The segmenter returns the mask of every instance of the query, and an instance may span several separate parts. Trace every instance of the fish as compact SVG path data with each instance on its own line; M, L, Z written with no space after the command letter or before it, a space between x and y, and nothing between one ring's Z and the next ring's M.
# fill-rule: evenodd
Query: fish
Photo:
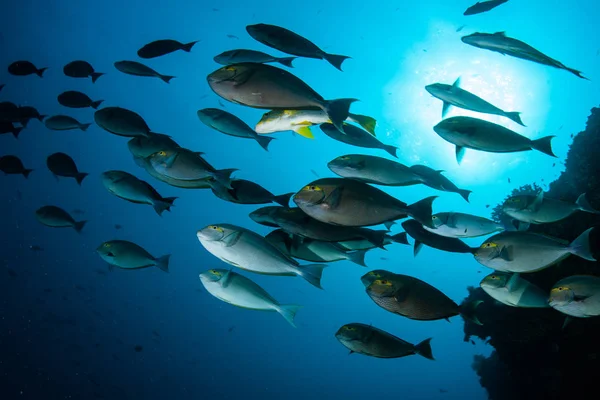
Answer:
M491 234L505 230L504 225L485 218L469 214L454 212L441 212L433 215L432 219L434 228L424 227L427 231L443 236L453 238L472 238Z
M220 132L231 136L252 139L256 141L264 150L268 151L268 147L273 138L271 138L260 136L255 131L239 118L228 112L214 108L207 108L197 111L197 115L201 122L207 126Z
M308 184L293 196L293 201L308 215L322 222L335 225L359 227L376 225L401 219L411 216L423 224L431 226L432 204L436 196L428 197L414 204L409 205L380 190L360 181L344 178L322 178Z
M442 174L444 170L435 170L429 167L422 165L414 165L409 168L422 178L422 183L434 189L441 191L455 193L459 194L465 201L469 202L469 197L472 191L458 188L457 186Z
M105 73L96 72L91 64L85 61L81 60L78 60L67 63L63 68L63 72L66 76L76 78L86 78L90 77L93 83L95 83L99 77L105 75Z
M238 307L254 310L263 311L271 311L278 312L291 326L296 327L294 320L297 311L303 306L289 304L285 305L281 304L270 295L261 287L251 280L230 270L218 269L211 269L199 275L200 280L205 289L213 296L220 300Z
M231 34L227 34L226 37L232 39L238 39L240 38L235 35Z
M112 170L101 173L101 179L104 187L112 194L131 203L151 205L160 217L164 211L169 211L177 197L163 197L148 183L126 172L117 170Z
M398 148L394 146L384 144L371 134L353 125L344 123L343 130L338 130L333 124L325 123L319 126L322 132L334 140L354 146L365 148L372 148L384 150L392 156L397 158L397 152Z
M516 273L512 274L497 271L483 278L480 283L480 287L495 300L509 306L523 308L548 308L548 294L537 286L522 278Z
M136 136L128 141L128 148L134 157L146 158L164 149L174 150L180 147L180 145L167 135L155 133L151 133L147 136Z
M456 32L460 32L467 26L465 25L461 25L460 27L456 29Z
M21 127L15 127L13 123L8 121L0 121L0 134L6 134L11 133L17 140L23 128Z
M378 306L390 312L415 320L428 321L444 319L448 319L454 316L461 315L466 319L475 323L481 325L475 312L477 307L482 301L471 302L460 306L436 288L419 279L405 275L388 273L387 277L383 279L376 279L366 287L366 293Z
M332 123L326 112L322 110L280 110L267 111L256 125L255 129L258 134L266 134L285 131L292 131L308 139L314 139L314 135L308 127L325 123ZM358 124L373 136L375 135L376 120L372 117L356 114L348 113L347 120Z
M318 264L301 265L296 261L286 256L264 238L253 231L237 226L229 224L216 224L207 226L197 232L197 238L205 249L219 259L231 265L247 271L268 275L285 276L300 276L317 288L322 289L321 278L323 270L328 265Z
M47 67L43 68L37 68L34 64L29 61L19 60L21 61L16 61L10 64L8 68L8 72L12 75L17 76L25 76L34 74L42 78L44 73L48 69Z
M356 353L378 358L398 358L417 354L427 359L434 360L430 344L431 338L429 338L416 345L414 345L373 326L367 325L360 323L351 323L342 326L336 333L335 336L341 344L350 350L350 354Z
M20 106L17 110L17 117L18 121L12 121L21 123L23 127L26 127L31 119L36 119L42 122L48 116L40 114L38 110L31 106Z
M344 178L356 179L366 183L388 186L408 186L423 183L423 177L417 174L409 167L398 162L375 156L358 154L347 154L334 159L327 164L328 168L336 174Z
M302 57L326 60L337 69L341 71L342 63L351 57L326 53L313 43L307 39L287 29L275 25L263 24L258 24L248 25L246 29L250 36L259 42L265 45L291 55Z
M134 61L125 61L118 61L114 63L115 68L121 72L129 75L145 77L157 77L166 83L170 83L171 78L172 80L176 76L163 75L159 73L153 69L141 63Z
M434 127L434 130L440 137L456 146L456 160L460 164L464 156L466 148L495 153L505 153L535 150L556 158L556 155L552 152L551 141L555 136L548 136L535 140L531 140L519 134L501 126L490 122L474 118L461 116L459 117L453 117L443 120Z
M584 77L580 71L568 67L556 60L546 55L529 45L519 40L512 38L506 36L505 32L497 32L492 34L477 32L461 38L462 42L475 47L492 51L544 65L568 71L580 78L588 80L588 78Z
M73 108L86 108L90 107L96 109L100 106L103 100L94 101L85 94L81 92L77 91L66 91L57 96L58 102L62 105L66 107Z
M434 230L426 230L422 224L415 220L411 220L403 221L402 226L407 233L415 240L414 247L414 257L418 254L424 244L433 248L448 252L457 253L468 253L472 254L475 250L457 238L438 235Z
M0 171L7 175L16 174L22 175L26 178L28 178L29 174L34 170L25 168L21 160L17 156L11 155L0 156Z
M43 122L47 129L58 131L70 130L79 129L83 131L87 131L91 123L81 123L75 119L69 116L61 115L56 115L48 118Z
M118 224L116 224L115 223L114 228L118 230L122 229L122 226Z
M475 258L480 264L497 271L505 272L528 273L539 271L557 263L572 254L589 261L596 261L590 247L590 234L593 229L592 227L584 232L570 244L559 239L528 232L502 232L487 239L474 253Z
M334 125L343 132L342 122L347 119L351 104L358 100L350 98L333 100L326 100L303 81L287 71L270 65L253 63L241 63L223 67L209 74L207 78L208 84L215 93L226 100L238 104L260 109L321 109L327 114Z
M142 352L143 350L143 346L139 345L138 345L134 346L135 353L136 352Z
M571 317L584 318L592 317L600 315L600 277L587 275L576 275L562 279L553 286L550 292L549 300L549 305L553 308Z
M442 118L445 118L451 106L459 107L464 109L487 114L503 116L522 126L525 126L520 117L520 112L507 112L500 109L472 93L465 90L460 87L460 77L451 85L437 83L426 86L425 89L433 96L443 101Z
M502 204L502 211L509 216L519 221L529 224L539 224L550 223L560 221L570 216L576 212L581 211L593 214L600 214L600 211L594 209L590 204L586 198L585 192L579 196L575 203L572 203L545 197L542 190L536 195L519 195L510 197Z
M37 252L43 251L45 250L41 247L37 245L31 245L29 246L30 250Z
M272 63L276 62L288 67L293 68L292 62L298 57L275 57L259 51L242 49L236 49L234 50L226 51L218 55L213 58L216 63L223 65L229 65L248 62L257 63Z
M94 119L97 125L108 132L119 136L130 137L150 137L153 133L143 118L135 112L121 107L106 107L98 110L94 113Z
M148 158L134 157L134 162L148 173L154 178L167 184L171 186L186 189L210 189L216 182L210 178L205 178L194 180L182 180L174 179L157 172L151 164Z
M231 181L231 189L226 188L226 187L215 182L211 187L212 192L218 197L226 201L238 204L267 204L273 202L277 203L285 207L287 207L293 193L289 193L277 196L273 194L256 183L246 180L236 179Z
M64 210L56 206L44 206L35 211L36 218L39 222L48 227L59 228L71 227L78 233L80 233L87 222L88 221L75 221L71 215Z
M53 173L55 177L67 177L74 178L80 186L83 180L83 179L89 175L89 173L79 172L77 167L74 161L70 156L66 154L61 152L57 152L47 157L46 163L49 170Z
M465 11L463 15L467 16L487 12L507 2L509 0L490 0L486 1L478 2L470 7Z
M137 52L137 54L140 58L147 59L155 58L169 54L179 50L186 52L190 52L193 47L198 41L194 41L184 44L178 41L169 39L163 40L157 40L147 44L140 48Z
M231 182L231 176L237 169L216 170L196 152L182 148L175 149L177 150L166 149L153 154L148 159L153 169L158 173L173 179L195 181L210 178L229 189L232 189Z
M156 258L144 249L135 243L123 240L110 240L99 245L96 250L97 254L105 261L109 264L110 268L117 267L124 269L136 269L152 267L156 267L165 272L169 272L169 263L171 255L169 254Z
M304 238L328 242L343 242L355 240L366 241L372 245L360 244L366 249L377 247L383 248L386 244L397 243L409 244L406 238L406 232L391 236L382 230L378 231L359 227L349 227L332 225L317 220L309 216L299 208L293 208L270 206L259 209L250 214L250 218L256 222L263 225L273 227L280 228L289 233Z
M299 237L290 234L280 229L268 233L265 239L274 246L286 256L316 263L326 263L344 260L348 260L360 266L367 267L365 263L365 257L368 250L361 250L353 252L349 252L338 245L334 242L328 242Z

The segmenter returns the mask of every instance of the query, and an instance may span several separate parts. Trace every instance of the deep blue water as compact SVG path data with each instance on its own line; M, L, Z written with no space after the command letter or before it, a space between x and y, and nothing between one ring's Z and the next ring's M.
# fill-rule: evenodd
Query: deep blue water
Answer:
M3 399L178 398L235 399L243 397L270 399L402 397L406 398L486 399L471 365L474 355L491 353L488 344L463 342L463 320L420 322L395 316L372 304L359 279L367 270L345 261L334 264L324 272L322 292L298 278L262 276L243 272L283 303L302 304L293 329L279 315L235 308L208 295L197 278L200 271L228 267L202 248L195 232L210 223L233 223L266 235L270 230L251 221L247 215L260 206L228 204L205 190L182 190L154 180L133 162L124 138L114 136L94 125L87 131L54 132L33 120L16 141L11 135L0 136L1 154L17 154L33 172L27 181L21 176L1 176L2 264L0 275L0 368ZM558 176L573 133L582 130L590 108L598 104L600 59L597 27L598 2L526 1L512 0L487 14L465 17L461 14L473 1L392 2L370 3L354 1L252 2L159 2L110 0L101 2L61 1L57 2L23 1L6 5L0 35L0 67L22 58L48 69L43 78L10 76L4 66L0 68L0 100L35 106L43 115L68 114L84 122L93 122L93 109L69 110L57 104L56 95L66 90L80 90L107 106L120 106L139 112L154 131L169 134L183 146L201 152L217 168L240 168L235 177L252 180L278 194L297 191L318 176L333 176L325 164L339 155L357 153L388 156L382 151L354 148L331 140L314 127L315 141L284 132L277 134L268 154L252 141L225 136L202 125L195 114L199 108L220 106L206 82L206 75L219 67L211 57L231 48L250 48L284 56L250 38L244 26L262 22L284 26L312 40L327 51L351 56L340 72L324 61L298 58L292 71L327 98L359 97L351 111L376 117L380 140L399 147L399 161L409 165L419 163L441 170L460 187L473 191L470 205L455 194L437 192L424 186L384 189L409 204L429 195L439 195L433 211L460 211L484 216L514 188L533 181L544 187ZM439 82L451 84L460 75L464 87L506 110L522 111L526 129L504 119L454 109L450 115L474 115L501 124L533 139L554 133L556 160L535 151L502 155L468 151L462 166L456 163L453 148L430 129L441 120L442 103L425 92L424 85ZM418 277L435 286L459 303L488 271L469 255L451 254L425 247L416 259L410 246L390 245L388 251L372 250L367 257L367 265ZM388 360L349 354L333 335L340 326L350 322L370 323L415 344L431 336L435 362L417 356ZM591 81L580 80L569 73L467 46L459 38L475 31L505 31L584 73ZM119 168L151 183L164 196L179 196L171 212L158 217L151 207L129 203L109 194L100 183L101 172ZM113 239L131 240L156 255L172 254L169 275L155 269L110 271L94 250L102 242ZM202 40L188 53L179 52L144 62L161 73L177 76L168 85L157 79L128 76L114 69L113 61L138 59L135 51L153 39ZM82 233L45 227L36 222L34 211L45 204L86 211L74 218L89 220ZM45 166L46 156L58 151L71 154L81 171L91 174L80 188L72 179L55 179ZM88 60L97 71L106 73L96 84L63 76L62 66L75 59ZM264 112L222 101L226 109L253 126ZM32 252L30 245L42 246L43 252ZM484 239L468 240L476 246Z

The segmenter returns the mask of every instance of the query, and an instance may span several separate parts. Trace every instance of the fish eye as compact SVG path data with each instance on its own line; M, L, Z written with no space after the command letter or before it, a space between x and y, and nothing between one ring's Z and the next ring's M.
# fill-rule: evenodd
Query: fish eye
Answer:
M436 216L432 216L432 220L436 220L439 218Z
M304 189L308 191L314 191L312 192L321 191L323 190L318 186L314 185L309 185L304 188Z
M481 248L488 248L497 247L497 244L492 242L490 242L482 244Z
M499 278L495 275L492 275L489 277L493 280L497 280Z
M348 156L342 156L338 158L340 159L339 160L345 161L350 159L350 157Z
M165 156L166 154L166 152L164 151L160 151L156 154L160 156Z
M235 67L231 66L228 66L224 68L225 70L230 71L234 71L236 70Z
M109 243L105 243L104 242L103 247L108 248L112 245Z

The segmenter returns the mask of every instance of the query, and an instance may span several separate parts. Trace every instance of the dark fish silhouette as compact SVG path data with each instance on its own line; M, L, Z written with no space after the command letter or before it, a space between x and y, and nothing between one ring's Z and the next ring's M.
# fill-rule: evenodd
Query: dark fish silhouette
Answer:
M23 165L22 161L18 157L11 155L8 155L0 157L0 171L4 172L4 174L20 174L27 178L28 178L29 174L34 170L30 169L26 169Z
M298 57L275 57L259 51L242 49L237 49L224 52L214 57L214 61L223 65L229 65L246 62L263 63L268 63L277 62L289 67L293 67L292 62Z
M81 123L74 118L69 116L61 115L58 115L47 118L44 122L44 124L48 129L58 131L72 130L79 129L83 131L87 131L91 123Z
M16 61L9 65L8 70L9 73L16 76L25 76L35 74L39 76L39 77L43 77L43 73L48 69L46 68L42 68L38 69L34 64L28 61Z
M47 161L47 166L50 171L56 176L67 177L74 178L80 186L85 177L88 176L88 173L79 172L77 167L75 163L72 158L68 155L62 152L58 152L48 156Z
M115 68L120 71L126 74L135 76L148 77L157 77L164 81L164 82L169 83L171 79L175 78L175 76L162 75L153 69L141 63L134 61L119 61L114 63Z
M94 84L98 78L105 74L103 73L95 72L94 68L88 62L79 60L68 63L64 66L63 71L66 76L76 78L86 78L90 77Z
M186 52L190 52L192 48L198 41L194 41L184 44L175 40L168 39L164 40L160 40L154 41L145 45L139 49L137 53L140 58L147 59L155 58L169 54L179 50Z
M97 109L103 101L103 100L94 101L85 94L81 92L77 91L67 91L58 95L57 99L60 104L66 107L73 108L86 108L90 107L94 109Z
M88 221L75 221L67 212L60 208L55 206L43 206L35 212L36 217L40 223L47 226L56 228L73 227L79 234L87 222Z
M491 10L497 7L502 4L506 3L509 0L489 0L487 1L477 2L476 4L470 7L465 11L463 15L468 16L486 12Z
M326 123L319 126L323 133L335 140L358 147L367 148L372 148L381 149L387 152L394 157L397 157L397 149L395 146L387 145L381 142L374 136L368 132L356 126L344 123L343 126L343 132L333 125L328 123Z
M423 244L444 251L456 253L472 253L476 250L470 247L458 238L453 238L439 235L425 229L422 224L414 220L403 221L402 226L408 234L415 240L414 247L414 255L416 256L419 252Z

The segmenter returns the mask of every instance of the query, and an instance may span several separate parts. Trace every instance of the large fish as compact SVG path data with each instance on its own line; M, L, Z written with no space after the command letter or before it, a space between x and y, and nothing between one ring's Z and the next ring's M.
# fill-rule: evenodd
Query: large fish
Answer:
M570 244L559 239L528 232L502 232L487 239L474 253L475 259L481 264L497 271L523 273L535 272L546 268L557 263L572 254L590 261L595 261L590 244L590 234L593 229L592 227L584 232Z
M508 112L504 111L475 95L461 88L460 87L460 77L451 85L437 83L426 86L425 89L433 96L443 101L442 117L444 119L451 106L454 106L481 113L503 116L510 119L520 125L525 126L521 120L519 112Z
M467 16L487 12L495 8L504 3L508 2L508 0L488 0L486 1L478 2L466 10L463 15Z
M226 201L238 204L266 204L274 202L279 204L284 207L288 207L291 197L294 193L289 193L277 196L275 195L258 184L247 180L236 179L231 181L231 189L226 188L226 187L215 182L211 187L213 194L218 197Z
M78 91L67 91L58 95L57 99L60 104L66 107L73 108L86 108L90 107L96 109L100 106L103 100L93 101L90 97L83 93Z
M341 55L337 55L326 53L313 43L307 39L287 29L278 26L265 24L255 24L246 26L247 32L256 40L268 46L288 54L302 57L318 59L324 59L340 71L343 62L350 57Z
M301 306L297 305L283 305L278 302L261 287L249 279L232 271L221 269L213 269L202 273L199 276L202 284L209 293L220 300L238 307L254 310L263 311L272 311L277 312L285 318L288 323L295 327L294 320L295 315Z
M510 197L502 204L502 212L517 220L529 224L539 224L556 222L566 218L578 211L582 211L595 214L600 214L600 211L595 210L587 201L585 193L580 195L576 202L572 203L544 197L544 192L540 191L537 195L519 195Z
M441 212L433 215L432 219L434 228L424 227L426 230L439 235L454 238L470 238L488 235L494 233L505 230L503 225L482 217L473 215L455 212Z
M328 136L337 141L354 146L365 148L380 149L385 151L392 156L397 158L397 147L385 144L381 142L373 135L353 125L344 123L343 127L343 131L341 131L332 124L328 123L320 124L320 130Z
M538 287L532 284L515 273L513 274L500 272L496 271L482 279L480 286L486 293L496 300L506 305L522 308L547 308L549 307L547 298L548 294Z
M47 166L50 171L57 177L67 177L74 178L80 186L84 178L88 176L89 173L79 172L77 167L73 159L68 155L62 152L58 152L51 155L47 157Z
M214 108L208 108L197 111L197 115L201 122L207 126L227 135L255 140L264 150L268 151L268 147L270 143L275 138L271 138L260 136L255 131L239 118L234 115L222 110Z
M180 180L171 178L167 176L163 175L156 171L150 162L147 158L139 157L134 156L134 162L154 178L171 186L186 189L210 189L214 185L215 181L211 178L204 178L196 180Z
M61 131L79 129L83 131L87 131L91 123L81 123L74 118L69 116L61 115L56 115L48 118L44 121L44 125L50 130Z
M207 226L197 232L197 238L206 250L223 261L238 268L261 274L281 276L300 276L316 287L322 289L321 282L322 271L327 265L318 264L302 265L282 253L264 238L256 233L241 227L229 224L220 224Z
M134 61L119 61L114 63L115 68L120 71L126 74L135 76L148 77L156 77L160 78L163 82L169 83L171 79L175 78L175 76L162 75L153 69L141 63Z
M96 250L100 257L109 264L111 268L115 266L124 269L135 269L146 268L155 266L165 272L169 272L169 266L170 254L156 258L143 248L136 244L128 241L120 240L111 240L101 244Z
M436 196L428 197L414 204L409 205L395 198L384 192L365 183L351 179L341 178L323 178L312 182L294 195L293 200L306 214L318 220L329 224L354 227L371 226L406 218L410 216L426 225L431 226L432 204Z
M424 226L417 221L411 219L403 222L402 226L408 234L415 240L414 247L414 255L416 256L419 252L424 244L430 247L438 249L443 251L457 253L468 253L472 254L475 250L457 238L442 236L435 233L435 230L426 230Z
M327 165L331 171L340 176L346 178L357 179L367 183L389 186L408 186L423 183L423 177L415 173L410 167L395 161L376 156L357 154L351 154L340 156L329 162Z
M231 102L259 109L320 109L326 112L331 121L339 130L343 132L343 121L348 118L350 105L357 99L348 99L326 100L300 79L285 70L268 65L255 63L241 63L220 68L208 75L207 80L212 90L221 97Z
M560 62L544 54L527 44L519 40L505 36L505 32L497 32L493 34L483 33L477 32L461 38L463 42L472 46L492 51L545 65L560 69L566 70L583 79L589 79L581 75L580 71L567 67Z
M586 318L600 315L600 277L594 276L572 276L561 280L555 284L551 290L549 298L549 305L559 311L570 316L581 318Z
M29 174L34 170L25 168L21 160L17 156L11 155L6 155L4 156L0 156L0 169L4 174L11 175L15 174L22 175L26 178L28 178Z
M75 221L71 215L61 208L54 206L44 206L35 211L36 218L39 222L49 227L58 228L70 227L76 230L79 234L87 222L88 221Z
M257 63L272 63L276 62L291 68L293 67L292 62L298 57L275 57L259 51L242 49L236 49L234 50L226 51L214 57L214 61L222 65L229 65L248 62Z
M192 48L198 41L193 41L185 44L175 40L167 39L162 40L157 40L152 42L145 45L136 52L140 58L147 59L155 58L169 54L179 50L186 52L190 52Z
M456 158L459 164L464 156L466 148L495 153L506 153L536 150L556 158L551 147L551 141L554 136L548 136L535 140L531 140L515 132L496 124L475 118L461 116L459 117L453 117L443 120L434 127L434 130L440 137L456 146Z
M324 111L320 110L275 110L265 113L255 127L257 133L262 134L266 134L285 131L293 131L306 138L314 139L314 136L309 127L326 123L331 123L330 119ZM366 131L375 136L376 121L373 117L349 113L347 120L358 124L363 127Z
M472 191L458 188L457 186L442 174L443 170L435 170L429 167L422 165L414 165L409 168L418 175L421 176L425 185L437 190L459 194L465 201L469 202L469 196Z
M434 360L430 344L431 337L418 344L414 345L373 326L357 323L353 323L342 326L335 335L339 342L350 350L350 354L356 353L379 358L398 358L417 354L430 360Z
M35 74L41 78L43 77L44 72L48 69L47 67L38 69L34 64L28 61L22 60L20 61L16 61L10 64L8 68L8 72L12 75L19 76L25 76Z

